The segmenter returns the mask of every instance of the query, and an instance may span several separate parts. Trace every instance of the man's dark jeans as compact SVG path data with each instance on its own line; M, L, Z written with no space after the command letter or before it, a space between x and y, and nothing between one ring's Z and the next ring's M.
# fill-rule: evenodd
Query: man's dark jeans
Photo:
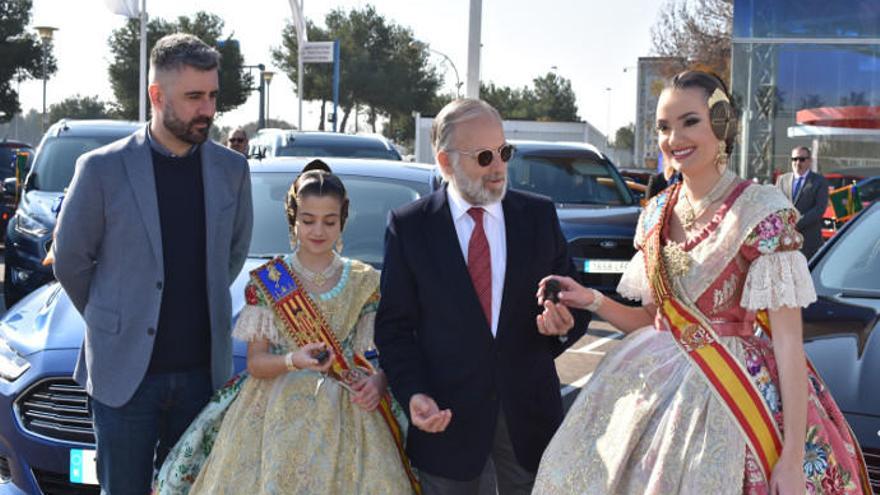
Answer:
M129 401L121 407L111 407L91 398L97 447L97 463L98 479L102 488L102 495L144 495L150 492L154 469L158 470L171 449L189 425L207 403L212 393L212 381L208 369L188 372L147 375Z

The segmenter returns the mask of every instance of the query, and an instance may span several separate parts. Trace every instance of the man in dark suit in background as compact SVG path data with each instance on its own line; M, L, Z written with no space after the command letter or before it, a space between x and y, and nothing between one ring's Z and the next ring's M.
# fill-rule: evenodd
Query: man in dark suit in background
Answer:
M448 185L429 196L391 212L389 221L375 339L392 391L411 419L406 450L419 473L425 494L479 494L481 475L494 476L500 493L530 493L540 457L563 418L560 384L553 360L586 332L590 314L547 302L542 309L535 302L538 282L548 274L576 275L551 200L507 189L507 162L514 150L506 141L498 112L483 101L466 99L449 103L436 117L432 133L435 158Z
M808 259L820 248L823 242L821 234L822 219L828 205L829 187L827 180L820 174L812 172L811 148L803 146L793 148L791 160L792 172L781 175L778 179L776 184L791 201L801 215L796 227L804 238L802 251Z

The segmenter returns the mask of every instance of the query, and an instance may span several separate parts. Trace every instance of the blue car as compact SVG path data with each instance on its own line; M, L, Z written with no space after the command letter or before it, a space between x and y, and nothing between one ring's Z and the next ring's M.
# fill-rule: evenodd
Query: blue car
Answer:
M637 200L611 161L592 145L581 143L563 143L511 140L517 149L509 163L509 187L548 196L555 203L562 231L569 243L569 252L578 270L581 283L612 295L629 261L635 253L633 242L636 226L641 209Z
M87 395L71 378L85 324L61 287L55 282L37 289L9 310L0 320L0 494L99 494L98 487L94 485L94 439ZM351 199L351 208L343 236L344 254L382 268L386 216L391 209L430 193L435 187L433 167L380 160L327 159L331 166L344 180ZM284 201L289 187L307 160L285 158L265 161L251 168L255 220L249 260L231 287L234 316L244 306L243 291L250 270L277 254L290 251ZM245 368L246 345L237 341L234 350L235 370Z
M29 293L54 279L50 268L41 264L50 247L54 228L61 199L72 178L77 158L82 154L131 134L142 124L133 122L102 120L61 120L50 127L38 146L31 170L25 180L20 202L14 216L9 221L6 234L4 297L7 308Z

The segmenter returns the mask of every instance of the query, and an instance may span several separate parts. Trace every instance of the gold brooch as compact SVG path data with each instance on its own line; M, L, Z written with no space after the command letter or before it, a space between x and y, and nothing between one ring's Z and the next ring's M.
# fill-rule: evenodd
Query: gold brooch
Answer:
M683 276L689 272L692 262L691 256L682 248L680 244L671 242L664 246L662 250L665 265L669 274L673 276Z

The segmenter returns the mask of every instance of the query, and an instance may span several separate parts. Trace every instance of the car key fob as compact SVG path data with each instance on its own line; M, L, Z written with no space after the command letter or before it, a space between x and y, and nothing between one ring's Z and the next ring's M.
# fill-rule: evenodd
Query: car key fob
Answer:
M546 282L544 286L543 299L546 301L551 301L555 304L559 304L559 294L561 291L561 286L559 282L555 279L551 279Z
M317 353L318 354L313 355L313 358L317 360L320 365L322 365L326 362L330 355L330 354L329 350L325 349L324 349Z

